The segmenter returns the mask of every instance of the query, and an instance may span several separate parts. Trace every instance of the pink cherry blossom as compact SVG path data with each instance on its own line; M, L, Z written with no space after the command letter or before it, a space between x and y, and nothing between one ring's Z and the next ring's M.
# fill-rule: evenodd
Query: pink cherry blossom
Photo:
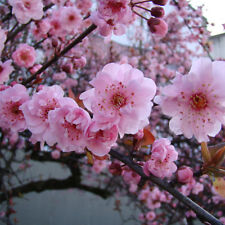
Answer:
M22 104L26 102L29 98L29 96L26 89L23 85L17 84L12 87L10 87L0 92L0 127L5 128L5 129L9 128L13 131L22 131L26 129L26 124L23 113L20 108Z
M102 160L94 159L94 163L92 168L95 172L96 173L100 174L98 173L100 173L105 169L106 169L109 163L109 161L107 160Z
M5 211L0 211L0 218L6 217L4 216L6 215Z
M40 141L43 142L46 140L46 136L48 136L49 128L49 123L48 116L50 111L60 107L60 101L63 97L64 93L60 86L55 85L50 87L46 86L43 86L42 89L33 95L31 100L28 101L21 106L21 108L24 114L28 129L32 132L32 136L31 139L33 143Z
M153 221L154 220L156 216L154 212L155 211L149 211L146 215L146 219L150 221Z
M76 0L75 5L76 3L77 8L81 11L82 14L87 14L91 8L92 4L92 1L90 0Z
M50 24L50 29L49 33L54 36L61 37L63 37L65 34L63 27L63 25L61 19L61 12L58 10L54 10L56 11L53 11L51 18L47 19L49 24Z
M129 184L132 183L138 184L139 183L141 179L140 175L139 175L134 171L127 166L126 166L124 167L123 168L122 175L125 182Z
M67 76L65 72L58 72L60 73L55 73L53 76L53 80L60 81L61 81L65 80Z
M199 183L201 182L196 182L192 190L192 193L197 195L204 190L204 188L203 184Z
M123 166L122 176L124 180L129 186L129 191L133 193L137 191L138 186L137 185L140 181L141 178L140 175L139 175L131 169L129 167L125 166L124 168Z
M144 166L144 171L148 176L150 172L151 173L156 176L162 178L167 177L171 177L172 175L177 169L176 165L174 163L175 160L177 160L178 154L174 147L174 146L171 145L169 140L164 138L163 138L156 140L153 144L152 149L151 156L150 160L146 161L145 165Z
M77 103L71 98L63 98L61 105L61 107L50 111L48 116L48 120L50 127L48 134L45 135L46 141L50 146L56 143L59 145L57 145L61 150L66 152L71 151L75 151L79 153L83 151L85 147L86 142L85 141L85 133L90 123L91 119L88 113L77 105Z
M125 28L135 20L134 14L133 14L129 5L129 1L127 0L98 0L98 7L97 12L95 12L91 15L91 19L98 27L101 35L106 36L110 35L113 30L115 35L121 35L125 33Z
M147 186L147 187L141 190L138 196L138 199L144 201L145 201L150 197L151 193L149 186Z
M177 173L178 181L182 183L188 183L192 181L193 177L193 172L191 168L186 166L181 168L180 168Z
M212 62L206 58L201 58L194 62L190 71L189 74L183 76L178 74L171 85L161 89L162 97L156 97L156 102L159 103L164 114L172 117L169 124L170 128L176 135L183 134L185 137L190 138L194 135L198 142L209 141L208 135L214 137L221 129L221 123L225 125L225 95L224 91L225 83L225 61L216 61Z
M152 188L150 189L148 185L147 187L141 190L138 196L138 199L141 200L146 203L146 205L149 209L153 210L160 207L161 206L161 202L165 202L167 201L165 193L160 191L157 187Z
M82 18L78 9L74 6L72 8L72 6L70 7L62 7L61 10L61 19L62 25L64 30L68 32L77 32L79 28L80 27L82 22Z
M12 60L7 60L7 61L3 63L0 60L0 84L4 84L2 83L8 81L9 77L9 76L12 72L14 70L12 66L11 67Z
M133 16L132 13L131 8L129 4L130 3L129 0L98 0L98 9L97 11L98 13L105 21L112 20L113 23L117 23L128 24L133 19L132 16Z
M43 14L43 5L42 0L9 0L9 3L12 7L12 13L15 14L16 18L17 18L18 22L23 24L28 23L31 19L38 20L42 18Z
M152 105L151 101L155 94L156 90L156 86L153 80L144 77L143 73L140 70L132 68L132 66L128 64L122 64L110 63L105 66L90 83L95 87L81 94L80 98L82 99L87 109L94 113L94 118L100 128L110 127L117 124L120 135L123 136L125 133L130 134L135 134L149 123L148 118L151 112Z
M99 129L95 121L92 121L87 130L86 135L86 145L89 151L90 150L94 155L99 156L103 156L107 154L110 150L112 146L116 141L118 136L118 130L116 126L114 125L111 127L103 129Z
M15 52L13 52L12 57L15 63L19 66L28 68L33 66L36 58L36 53L34 48L33 47L26 44L20 44L18 48L17 48Z
M196 217L195 211L194 213L192 210L190 210L185 213L186 217Z
M33 33L35 39L37 40L41 40L42 38L46 38L50 28L49 20L48 19L44 19L42 20L32 24L33 25L32 29L32 33Z
M102 18L98 16L97 12L93 12L91 16L91 19L94 24L98 27L99 33L103 36L107 36L111 35L112 31L113 31L114 27L113 28L114 24L109 22L112 22L110 21L106 21Z
M220 220L224 225L225 223L225 217L221 217Z

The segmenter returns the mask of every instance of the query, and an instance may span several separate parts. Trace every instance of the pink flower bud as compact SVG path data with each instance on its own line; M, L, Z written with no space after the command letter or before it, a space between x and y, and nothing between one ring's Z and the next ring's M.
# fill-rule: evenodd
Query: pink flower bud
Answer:
M151 32L156 34L161 37L164 37L166 34L168 30L168 26L167 26L166 22L161 19L155 18L150 18L148 21L148 25Z
M73 66L70 62L69 64L65 64L62 66L62 70L67 73L72 73L73 71Z
M60 152L57 150L55 150L51 152L51 155L53 159L59 159L60 157Z
M154 7L152 8L151 9L151 14L152 16L160 18L164 16L165 13L163 8L161 7Z
M156 216L154 211L149 211L146 215L146 219L150 221L154 220Z
M191 168L189 167L185 167L187 166L180 168L177 173L178 181L182 183L190 183L192 181L193 177L193 172Z
M52 40L52 45L55 49L59 44L59 43L58 39L54 38Z
M120 163L114 162L113 161L109 167L109 171L114 175L121 175L122 171L122 169Z
M19 66L23 67L28 68L33 66L36 58L36 53L34 48L33 47L26 44L20 44L18 48L13 52L12 57L14 62Z
M31 68L28 70L33 74L37 72L42 66L41 64L36 64Z
M158 5L162 5L163 6L167 4L168 0L152 0L153 3Z
M77 59L75 59L74 64L75 68L83 68L85 66L86 62L86 58L82 56L81 58Z

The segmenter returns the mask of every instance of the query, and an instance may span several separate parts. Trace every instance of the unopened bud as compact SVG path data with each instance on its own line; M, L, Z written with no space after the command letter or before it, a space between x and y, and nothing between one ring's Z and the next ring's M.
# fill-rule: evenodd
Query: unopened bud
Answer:
M150 18L147 23L148 23L149 28L151 32L161 37L164 37L166 34L168 30L168 26L167 25L165 21L164 23L164 20L156 18Z
M77 59L74 60L74 66L76 69L81 68L83 68L86 64L86 59L83 55L81 58Z
M118 163L114 162L113 161L109 167L109 171L114 175L121 175L122 171L121 165Z
M163 6L167 4L168 0L152 0L153 3L158 5L162 5Z
M58 40L54 38L53 40L52 38L52 45L55 49L58 45Z
M186 166L181 168L180 168L177 173L178 181L182 183L190 183L192 181L193 177L193 172L191 168Z
M62 70L67 73L72 73L73 71L73 66L70 62L69 64L65 64L62 66Z
M152 16L160 18L164 16L165 13L163 8L161 7L154 7L152 8L151 9L151 14Z

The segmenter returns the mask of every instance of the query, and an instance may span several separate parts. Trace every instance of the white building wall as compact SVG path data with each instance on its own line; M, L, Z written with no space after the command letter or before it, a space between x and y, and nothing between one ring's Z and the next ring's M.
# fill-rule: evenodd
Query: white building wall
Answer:
M225 59L225 33L221 34L210 37L210 40L212 44L212 50L211 54L214 59L221 59L221 58Z

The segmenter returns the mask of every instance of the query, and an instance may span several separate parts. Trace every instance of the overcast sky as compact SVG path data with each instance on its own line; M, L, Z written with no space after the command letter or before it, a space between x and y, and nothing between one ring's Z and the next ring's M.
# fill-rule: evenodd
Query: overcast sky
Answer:
M220 33L224 33L225 31L222 25L223 24L225 24L225 0L189 0L191 4L195 7L197 6L204 5L203 10L203 14L207 19L209 23L213 23L216 25L212 26L209 26L208 28L212 33L210 34L215 35Z

